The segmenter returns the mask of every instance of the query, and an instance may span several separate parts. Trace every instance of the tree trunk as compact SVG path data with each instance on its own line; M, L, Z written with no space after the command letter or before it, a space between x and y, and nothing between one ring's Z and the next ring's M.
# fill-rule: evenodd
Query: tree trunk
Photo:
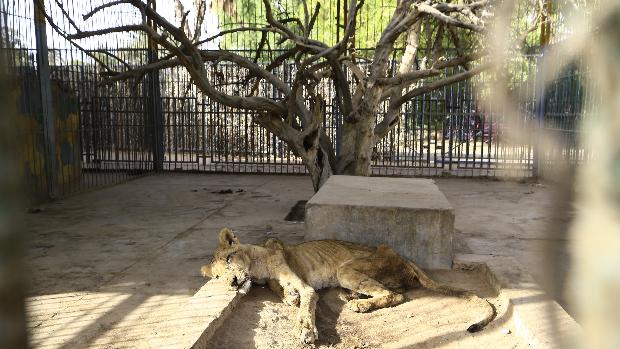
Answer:
M308 130L302 132L301 137L293 139L289 144L296 155L300 157L308 172L310 174L315 192L319 190L320 188L334 172L331 164L334 157L333 150L321 126L322 122L322 118L313 118L314 124L308 126ZM315 109L314 112L319 113L320 109Z
M375 135L375 126L379 107L384 89L370 82L356 115L344 122L343 142L342 147L343 153L338 162L337 174L342 174L360 176L369 176L371 172L371 164L372 150L379 139L387 134ZM407 37L407 46L399 70L399 74L409 73L413 68L413 64L418 48L421 21L419 21L409 29ZM379 46L373 65L372 77L378 78L385 75L388 64L388 58L393 49L392 43L387 43ZM390 110L383 121L388 124L387 130L397 122L400 114L400 107L395 110ZM391 93L391 101L402 94L403 86L393 86Z
M369 108L366 105L360 112L358 121L354 123L344 123L341 149L343 154L339 157L338 164L339 166L336 172L338 174L361 176L366 176L370 175L371 158L373 146L374 116L376 113L376 108Z
M305 165L311 177L313 186L316 193L333 173L332 169L329 163L328 158L329 154L323 150L319 149L313 159L304 160Z

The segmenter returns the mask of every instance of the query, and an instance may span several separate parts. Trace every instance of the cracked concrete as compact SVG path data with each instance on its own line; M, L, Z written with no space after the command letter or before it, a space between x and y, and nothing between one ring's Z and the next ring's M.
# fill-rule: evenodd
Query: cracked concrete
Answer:
M75 196L42 206L40 213L28 214L28 257L31 269L28 308L32 347L44 348L123 347L157 347L164 335L158 330L164 321L188 303L206 281L199 276L199 267L207 261L217 244L217 232L226 225L237 231L242 242L257 243L268 237L277 237L288 243L303 242L303 224L283 220L289 210L298 200L308 199L313 193L310 178L299 176L169 174L146 177L116 186ZM539 282L546 277L538 266L544 261L542 242L558 243L546 238L545 228L557 218L549 216L552 203L548 188L516 183L461 179L437 179L437 183L455 210L455 253L486 254L514 256ZM213 193L232 188L232 194Z

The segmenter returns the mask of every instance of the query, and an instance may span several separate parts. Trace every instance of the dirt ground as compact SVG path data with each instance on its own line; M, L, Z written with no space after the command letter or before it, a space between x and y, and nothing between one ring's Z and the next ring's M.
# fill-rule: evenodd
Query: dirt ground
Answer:
M104 189L77 195L41 206L39 211L27 215L28 259L30 266L30 296L27 302L32 347L41 348L139 348L146 338L152 339L158 319L174 314L177 305L184 304L206 281L198 275L200 266L206 262L217 245L217 233L224 225L234 229L243 243L258 243L268 237L276 237L289 244L303 241L303 223L283 220L299 200L307 200L313 193L310 179L300 176L171 174L145 177ZM556 246L564 257L565 239L549 239L544 229L562 219L552 215L550 187L522 183L467 179L437 179L437 184L455 209L455 253L491 254L513 256L542 284L550 277L544 270L546 246ZM380 326L360 327L366 322L351 319L371 319L384 311L361 315L349 314L345 310L330 318L337 324L331 325L332 333L340 334L341 347L345 346L347 325L368 344L373 342L362 334L382 330ZM461 327L446 327L442 338L453 338L450 345L455 345L463 332ZM253 332L260 318L254 314L242 329L243 337L254 338ZM416 305L407 321L413 321L436 303ZM266 297L264 311L281 306ZM420 344L435 336L428 334L413 340ZM403 320L399 316L390 326L396 328ZM565 276L568 262L556 274ZM322 331L330 338L330 324ZM410 326L432 326L423 321ZM233 316L246 309L244 304ZM415 304L410 302L401 306L405 308ZM230 189L232 193L218 193Z
M319 348L467 348L526 348L519 337L515 336L506 304L495 297L479 271L435 271L430 274L437 280L471 290L491 301L497 309L497 318L482 332L471 334L464 330L475 320L479 306L458 298L442 296L424 289L407 290L408 301L398 306L361 314L353 312L347 308L341 296L345 291L341 289L322 290L317 308L317 324L319 339L314 347ZM286 306L267 288L254 287L214 336L209 348L247 348L268 349L313 347L299 344L293 326L297 308Z

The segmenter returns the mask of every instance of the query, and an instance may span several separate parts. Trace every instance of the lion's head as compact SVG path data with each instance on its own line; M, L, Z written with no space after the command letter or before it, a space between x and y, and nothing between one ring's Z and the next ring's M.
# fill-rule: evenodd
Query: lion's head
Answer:
M243 285L250 280L250 270L251 260L234 234L229 228L223 228L219 234L219 245L213 254L213 258L210 264L202 266L201 272L204 277L216 278L228 285L232 287L237 288Z

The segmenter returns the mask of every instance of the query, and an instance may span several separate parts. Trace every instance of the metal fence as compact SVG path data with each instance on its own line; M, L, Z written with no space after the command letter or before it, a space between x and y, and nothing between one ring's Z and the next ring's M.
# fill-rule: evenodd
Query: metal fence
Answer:
M33 198L58 197L124 181L139 175L160 171L232 172L241 173L306 173L302 163L281 140L255 123L251 113L226 107L207 98L198 91L182 68L175 68L148 75L142 82L102 85L97 66L90 58L55 34L36 13L33 3L40 2L53 9L56 0L34 0L19 2L0 0L0 53L8 57L9 65L0 69L13 80L20 114L14 122L20 146L16 151L22 165L23 177ZM560 153L562 158L578 162L589 156L578 144L576 134L585 98L582 70L572 67L546 89L536 88L538 55L532 54L512 63L510 90L518 93L524 117L520 124L510 126L504 121L502 105L484 110L475 92L490 76L483 75L415 98L403 106L401 121L374 149L372 173L376 175L431 176L442 175L531 177L543 172L541 168L553 166L553 161ZM120 35L89 49L92 54L102 47L133 65L153 59L153 51L148 51L145 38L139 35ZM334 89L327 80L321 87L324 97L325 129L339 151L342 118L334 101ZM243 73L234 66L221 63L210 71L213 81L238 76ZM536 152L537 137L547 133L558 135L560 147L544 152ZM290 79L293 75L294 64L285 64L273 73ZM517 131L510 127L520 127L533 137L516 141L509 136ZM136 14L121 11L118 17L129 23ZM277 91L261 88L261 94L278 99ZM100 59L112 66L114 59L102 53ZM76 8L77 0L66 0L67 8ZM365 34L364 40L372 39L373 31ZM242 89L247 87L228 85L228 89ZM70 23L60 21L57 25L69 27ZM104 21L93 26L105 26Z
M591 152L580 143L580 133L584 132L581 128L581 121L601 103L591 92L595 90L592 86L588 67L577 61L567 65L565 69L545 88L540 91L541 96L539 98L542 102L538 109L539 119L540 137L548 141L544 147L540 147L538 154L536 175L551 178L555 175L558 164L577 165L588 159L592 156Z

